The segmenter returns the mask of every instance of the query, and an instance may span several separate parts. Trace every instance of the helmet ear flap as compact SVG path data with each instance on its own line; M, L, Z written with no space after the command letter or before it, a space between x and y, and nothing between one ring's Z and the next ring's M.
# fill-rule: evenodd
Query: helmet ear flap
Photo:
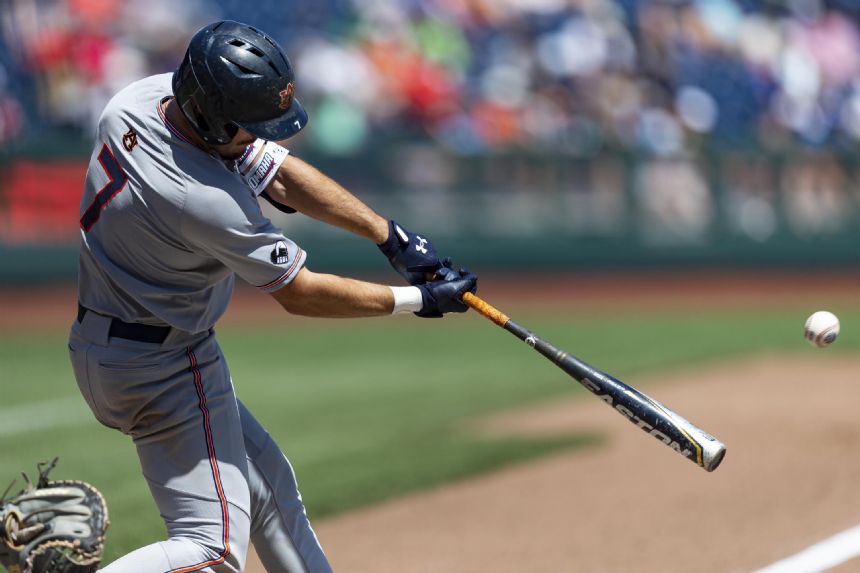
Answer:
M213 145L222 145L230 142L238 131L238 127L231 122L218 122L215 118L215 114L207 112L205 108L206 96L198 82L192 68L190 61L190 56L186 55L180 67L174 72L173 81L174 96L183 114L198 135L207 143Z
M194 105L192 114L187 114L193 119L192 123L198 130L203 132L207 132L212 131L207 120L198 106Z

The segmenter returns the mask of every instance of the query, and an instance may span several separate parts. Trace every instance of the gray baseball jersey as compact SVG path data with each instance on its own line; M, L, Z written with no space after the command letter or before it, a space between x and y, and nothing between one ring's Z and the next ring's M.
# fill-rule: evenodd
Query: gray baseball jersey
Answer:
M171 74L163 74L138 81L116 95L104 110L98 126L98 144L91 159L81 209L82 247L79 270L80 301L86 308L130 322L148 324L164 324L189 332L202 332L212 327L228 306L236 275L265 291L275 291L293 279L305 261L305 253L277 229L262 213L255 193L240 176L235 166L205 153L184 138L161 113L160 100L171 95Z
M141 468L167 529L169 539L143 547L100 569L105 573L241 573L251 541L269 573L330 573L330 566L308 521L291 466L274 441L236 397L229 370L211 327L226 309L233 287L234 274L269 293L289 283L303 266L306 255L263 216L256 198L275 174L287 151L274 144L258 141L233 165L196 148L164 115L160 102L171 95L170 75L160 75L134 83L112 99L102 115L81 205L80 308L69 337L70 357L78 387L97 420L133 438Z

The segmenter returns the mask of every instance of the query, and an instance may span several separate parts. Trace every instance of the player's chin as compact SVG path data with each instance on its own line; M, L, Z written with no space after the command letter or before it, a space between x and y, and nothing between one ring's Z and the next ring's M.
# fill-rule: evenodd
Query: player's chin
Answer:
M247 146L239 148L216 148L216 151L221 158L225 160L238 160L244 153Z
M253 138L245 139L241 139L237 137L232 141L226 144L213 146L213 150L224 160L235 160L240 158L244 153L247 148L254 140Z

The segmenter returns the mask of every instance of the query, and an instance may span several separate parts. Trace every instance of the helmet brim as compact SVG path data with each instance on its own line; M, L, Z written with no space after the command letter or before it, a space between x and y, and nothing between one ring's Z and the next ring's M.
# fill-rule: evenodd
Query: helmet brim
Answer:
M308 123L308 114L297 98L294 98L290 107L287 112L277 118L260 122L234 122L241 128L258 138L270 141L279 141L288 139L301 131Z

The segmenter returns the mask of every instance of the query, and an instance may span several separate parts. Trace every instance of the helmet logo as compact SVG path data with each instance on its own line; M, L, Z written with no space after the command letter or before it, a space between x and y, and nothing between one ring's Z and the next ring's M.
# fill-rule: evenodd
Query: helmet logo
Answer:
M285 110L289 109L292 103L294 92L294 85L291 83L289 83L286 89L280 91L279 94L280 98L279 107L281 110Z

